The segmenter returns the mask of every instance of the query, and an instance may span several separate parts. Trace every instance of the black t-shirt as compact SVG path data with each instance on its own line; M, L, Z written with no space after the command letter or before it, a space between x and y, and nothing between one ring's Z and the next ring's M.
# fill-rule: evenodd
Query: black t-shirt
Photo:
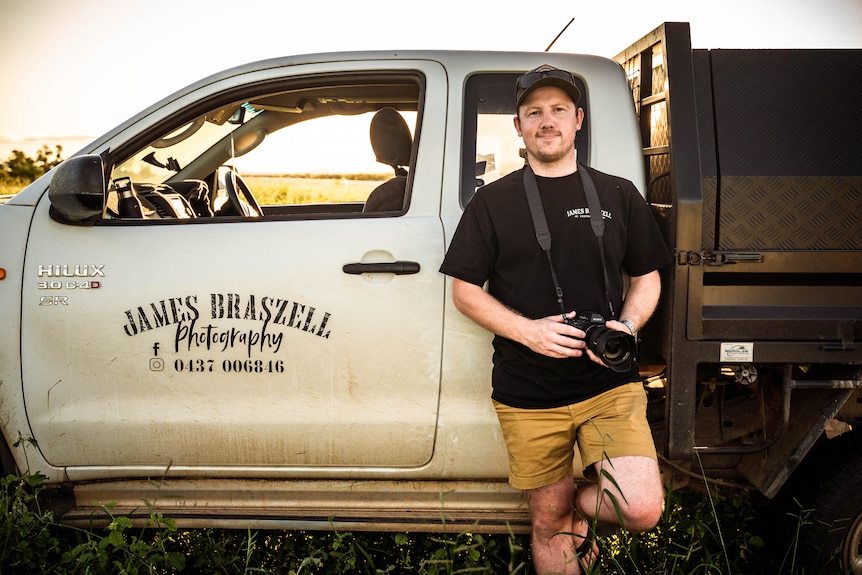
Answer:
M527 317L536 319L561 313L546 256L537 241L523 185L523 170L518 170L478 190L466 208L440 270L445 274L482 287L487 281L489 293L506 306ZM541 355L518 343L500 336L494 336L493 398L503 404L521 408L550 408L578 402L623 384L639 380L637 368L627 373L618 373L592 362L588 357L556 359ZM608 316L598 241L591 228L589 211L579 173L557 178L536 177L552 240L551 257L564 295L564 306L567 311L593 311ZM618 314L622 305L623 271L632 276L644 275L671 263L671 257L649 208L631 182L588 168L597 189L605 222L604 243L613 306Z

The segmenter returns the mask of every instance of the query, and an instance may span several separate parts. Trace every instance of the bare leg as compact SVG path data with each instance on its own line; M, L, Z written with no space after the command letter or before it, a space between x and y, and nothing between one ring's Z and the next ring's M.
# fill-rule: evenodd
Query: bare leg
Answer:
M550 485L529 491L528 496L532 528L532 548L533 561L536 572L541 575L560 574L560 575L581 574L582 568L575 550L583 541L588 532L590 526L574 508L576 490L573 479L569 477ZM598 547L594 544L588 558L582 558L583 566L591 563L598 555Z
M661 517L663 506L663 491L657 462L651 458L639 456L613 458L596 464L599 479L598 483L584 486L577 490L576 507L585 517L597 517L599 521L620 524L620 516L623 521L622 527L633 532L640 532L648 530L655 526ZM613 482L606 476L611 475Z

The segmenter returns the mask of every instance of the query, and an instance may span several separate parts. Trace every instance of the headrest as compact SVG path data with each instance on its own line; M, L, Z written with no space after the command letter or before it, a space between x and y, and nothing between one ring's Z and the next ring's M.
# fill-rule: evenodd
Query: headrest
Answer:
M373 118L370 125L370 139L377 161L395 168L409 165L412 148L412 137L407 123L398 111L388 106L378 111Z

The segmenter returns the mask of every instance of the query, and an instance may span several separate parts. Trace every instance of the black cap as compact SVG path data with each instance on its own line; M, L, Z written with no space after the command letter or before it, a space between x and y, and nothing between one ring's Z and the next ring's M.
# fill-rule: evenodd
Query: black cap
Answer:
M574 82L574 77L570 72L548 65L542 65L520 76L516 83L516 107L520 107L523 101L531 92L540 87L547 86L552 86L557 87L565 91L576 105L580 98L580 93Z

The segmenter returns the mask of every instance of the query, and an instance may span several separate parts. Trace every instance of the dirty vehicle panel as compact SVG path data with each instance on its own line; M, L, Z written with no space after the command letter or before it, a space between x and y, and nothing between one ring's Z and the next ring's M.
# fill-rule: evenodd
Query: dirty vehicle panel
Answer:
M173 466L273 466L418 467L431 460L437 421L443 322L444 280L432 272L444 244L436 203L418 199L430 195L419 179L408 218L344 218L324 213L317 219L218 222L218 216L140 222L136 225L97 225L86 228L58 223L49 217L47 201L37 207L28 245L24 292L41 295L40 306L24 305L22 336L25 398L31 427L46 460L56 467ZM421 89L425 96L423 136L415 172L440 174L442 157L421 150L442 138L444 78L441 66L425 62L423 73L376 73L363 88L295 66L289 91L249 95L247 108L261 111L236 130L234 152L246 139L277 128L268 111L297 105L296 99L314 94L321 110L334 100L373 90L416 111ZM396 276L344 273L344 265L391 261L412 262L419 272ZM142 162L123 162L111 177L128 173L139 187ZM150 146L158 161L167 162L168 154L198 136L170 147ZM207 159L184 163L179 177ZM293 111L276 121L293 121L301 112ZM388 353L379 353L378 344L389 339ZM369 73L356 69L349 82ZM399 325L399 337L390 339L393 326ZM388 445L389 449L366 449L367 445Z

